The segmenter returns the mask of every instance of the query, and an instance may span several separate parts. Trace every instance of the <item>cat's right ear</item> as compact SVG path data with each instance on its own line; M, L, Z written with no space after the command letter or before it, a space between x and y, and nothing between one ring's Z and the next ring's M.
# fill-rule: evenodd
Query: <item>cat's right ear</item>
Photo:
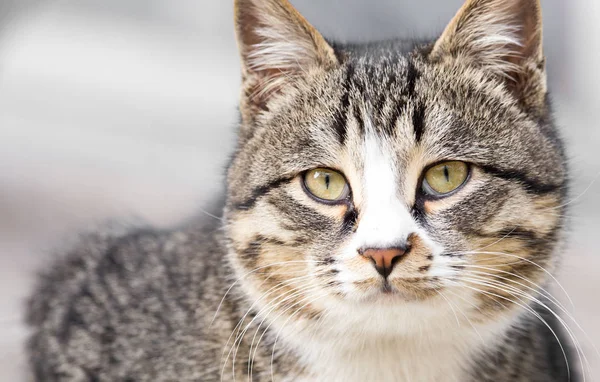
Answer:
M310 25L298 11L286 0L235 0L234 14L237 39L241 57L243 84L243 91L241 103L242 117L249 123L259 111L268 110L269 102L298 76L302 76L315 67L330 68L337 65L337 59L333 49L316 29Z

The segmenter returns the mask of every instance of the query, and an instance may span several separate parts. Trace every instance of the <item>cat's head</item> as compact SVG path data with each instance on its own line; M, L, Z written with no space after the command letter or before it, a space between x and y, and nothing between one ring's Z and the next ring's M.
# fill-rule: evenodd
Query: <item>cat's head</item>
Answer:
M561 146L549 115L542 44L541 10L538 0L468 0L435 43L426 44L396 41L359 45L330 44L285 0L237 0L235 10L238 41L241 53L243 81L239 143L228 173L228 196L225 214L230 260L241 283L258 308L270 309L284 317L293 314L311 320L336 310L368 316L373 308L408 313L420 319L449 309L448 301L461 306L471 319L483 321L512 311L546 280L561 232L562 206L566 185L566 170Z

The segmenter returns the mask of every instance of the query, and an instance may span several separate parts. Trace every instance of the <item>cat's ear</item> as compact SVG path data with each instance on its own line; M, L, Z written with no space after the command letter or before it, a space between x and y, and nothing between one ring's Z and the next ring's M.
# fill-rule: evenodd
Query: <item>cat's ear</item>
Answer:
M241 56L244 91L242 102L252 109L265 109L270 97L279 92L291 81L316 67L330 68L338 63L333 49L316 29L310 25L300 13L286 0L235 0L235 24L239 49Z
M540 0L467 0L435 44L430 57L437 58L451 57L468 61L506 79L508 85L516 92L545 90L544 56L542 46L542 19ZM535 89L529 88L535 84Z

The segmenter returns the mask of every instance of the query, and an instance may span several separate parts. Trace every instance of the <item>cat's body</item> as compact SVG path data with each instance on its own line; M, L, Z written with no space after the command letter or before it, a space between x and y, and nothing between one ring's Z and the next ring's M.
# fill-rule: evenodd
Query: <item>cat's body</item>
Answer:
M244 77L239 144L229 169L223 219L168 232L141 231L118 237L90 236L45 276L31 303L29 321L36 329L29 346L33 370L38 381L214 381L218 380L295 381L484 381L561 382L575 379L577 369L557 318L544 308L554 303L544 290L560 249L567 180L563 149L552 124L545 85L539 6L536 0L470 0L435 44L396 41L366 45L330 45L284 0L238 0L236 14ZM526 26L504 25L509 13Z

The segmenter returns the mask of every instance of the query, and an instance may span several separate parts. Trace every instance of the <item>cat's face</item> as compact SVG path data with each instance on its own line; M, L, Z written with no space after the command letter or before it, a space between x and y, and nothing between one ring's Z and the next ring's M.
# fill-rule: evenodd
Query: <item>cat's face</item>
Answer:
M508 309L545 280L559 236L566 175L562 152L547 114L541 49L517 44L528 58L502 64L500 53L468 58L483 49L500 49L493 38L480 38L491 45L470 47L453 21L435 46L417 47L394 42L362 48L330 47L284 2L272 0L246 10L241 0L237 7L242 57L250 56L244 71L243 119L239 145L228 174L227 228L231 260L246 290L259 307L270 307L286 316L293 312L314 318L343 303L366 308L383 304L399 309L405 304L445 305L450 296L460 296L475 308L470 310L473 319L487 320L493 311ZM314 44L299 40L297 49L292 49L294 28L277 28L298 22ZM514 12L533 12L528 16L539 23L539 8L515 7ZM471 0L456 17L466 19L479 2ZM242 23L255 22L261 32L246 38L252 27ZM250 12L258 10L272 16L262 19ZM475 25L466 37L476 42ZM277 36L287 37L285 44L278 48ZM289 56L298 53L297 69ZM512 48L504 41L501 49Z

